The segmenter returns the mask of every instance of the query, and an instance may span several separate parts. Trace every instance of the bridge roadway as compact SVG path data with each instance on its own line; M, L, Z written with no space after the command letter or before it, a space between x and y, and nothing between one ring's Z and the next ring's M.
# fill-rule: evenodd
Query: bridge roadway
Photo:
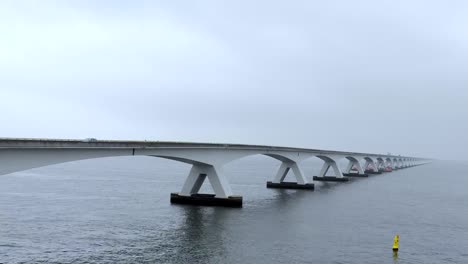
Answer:
M252 155L265 155L279 160L281 164L276 174L267 184L268 188L303 189L314 190L314 183L307 180L299 166L300 162L312 157L317 157L324 162L319 175L314 177L314 181L332 181L336 182L347 181L347 177L366 177L370 174L379 174L387 170L395 170L425 164L428 160L414 157L314 149L255 145L178 142L150 141L128 141L87 139L83 140L69 139L36 139L0 138L0 175L55 164L79 160L118 156L152 156L184 162L193 165L180 192L171 194L171 203L177 203L203 205L217 205L235 207L242 207L242 197L233 195L229 184L223 173L223 166L232 161ZM215 193L211 194L199 194L199 190L207 177ZM343 159L349 160L348 165L343 173L337 162ZM293 172L296 182L285 182L284 180L289 171ZM331 167L335 176L326 176Z

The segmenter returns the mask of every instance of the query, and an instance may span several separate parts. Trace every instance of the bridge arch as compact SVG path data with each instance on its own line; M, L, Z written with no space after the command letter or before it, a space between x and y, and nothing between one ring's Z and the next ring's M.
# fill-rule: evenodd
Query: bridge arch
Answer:
M33 149L9 149L6 151L0 149L0 175L12 173L42 167L75 161L102 158L128 156L146 156L162 158L181 162L194 165L216 165L223 164L233 158L237 158L237 156L231 158L232 154L220 159L219 151L201 150L173 151L175 150L146 150L124 149ZM282 157L276 154L275 157L279 159L287 159L287 157Z
M347 174L351 174L351 172L353 169L353 168L357 169L358 173L359 174L364 175L365 173L360 161L361 159L362 161L362 157L356 156L347 156L345 157L349 162L344 172Z
M365 162L364 169L365 171L369 171L369 173L373 172L377 173L379 169L378 164L378 158L370 156L365 156L364 158Z
M292 184L301 185L300 188L313 187L313 182L308 187L307 181L297 163L312 157L316 157L324 162L319 177L325 176L329 169L333 168L336 177L344 177L337 163L343 159L349 160L348 166L356 165L361 168L359 173L362 173L361 163L363 159L369 164L373 164L375 169L376 162L385 162L393 166L403 165L403 158L397 156L385 155L379 160L379 154L372 154L311 149L252 145L175 142L146 141L66 140L32 139L0 139L0 175L46 166L74 161L111 157L132 156L145 156L161 158L193 165L179 195L185 197L197 194L204 180L209 179L217 198L229 198L232 194L228 183L222 172L222 167L227 164L238 159L255 155L264 155L280 161L281 165L274 180L282 182L286 174L291 169L294 173L298 182ZM423 160L410 158L406 164L420 164ZM325 177L319 180L331 180Z
M345 158L349 160L350 161L356 162L360 162L360 158L359 157L351 156L346 156Z

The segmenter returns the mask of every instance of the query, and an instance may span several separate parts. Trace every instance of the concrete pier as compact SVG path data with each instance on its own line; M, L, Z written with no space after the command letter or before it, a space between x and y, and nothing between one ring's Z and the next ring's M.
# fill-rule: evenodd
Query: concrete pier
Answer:
M375 171L371 171L367 170L366 169L365 174L371 174L375 175L382 174L382 170L381 172L380 170L376 172Z
M343 178L332 176L325 176L321 177L315 176L313 178L314 181L331 182L347 182L350 180L347 178Z
M268 181L266 185L268 187L266 188L283 189L291 189L310 190L314 190L314 185L313 183L299 184L296 182L288 182L274 183L270 181Z
M366 174L352 173L343 173L343 176L350 177L367 177L370 175Z
M231 196L227 198L216 198L214 194L192 194L191 196L187 196L179 195L179 193L171 193L170 200L171 203L176 204L196 205L207 206L220 206L225 207L242 208L243 199L242 196Z

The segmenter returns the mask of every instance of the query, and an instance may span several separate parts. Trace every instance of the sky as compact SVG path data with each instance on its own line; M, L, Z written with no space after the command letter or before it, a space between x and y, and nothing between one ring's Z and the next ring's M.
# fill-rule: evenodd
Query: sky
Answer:
M467 160L468 129L468 1L391 0L269 1L176 1L106 1L0 0L0 137L131 139L258 144L377 153L388 153L442 159Z

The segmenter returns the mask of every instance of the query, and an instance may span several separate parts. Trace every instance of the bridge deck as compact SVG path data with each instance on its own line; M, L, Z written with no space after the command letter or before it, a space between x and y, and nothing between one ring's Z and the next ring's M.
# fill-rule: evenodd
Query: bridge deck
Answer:
M378 156L382 156L394 158L403 158L405 157L391 155L354 152L316 149L290 147L270 146L260 145L238 144L206 143L185 142L167 141L158 141L118 140L109 140L65 139L42 139L20 138L0 138L0 149L37 148L77 148L100 149L153 149L186 148L200 149L198 148L209 149L235 149L250 150L273 151L299 152L306 153L334 155L332 154L341 155Z

